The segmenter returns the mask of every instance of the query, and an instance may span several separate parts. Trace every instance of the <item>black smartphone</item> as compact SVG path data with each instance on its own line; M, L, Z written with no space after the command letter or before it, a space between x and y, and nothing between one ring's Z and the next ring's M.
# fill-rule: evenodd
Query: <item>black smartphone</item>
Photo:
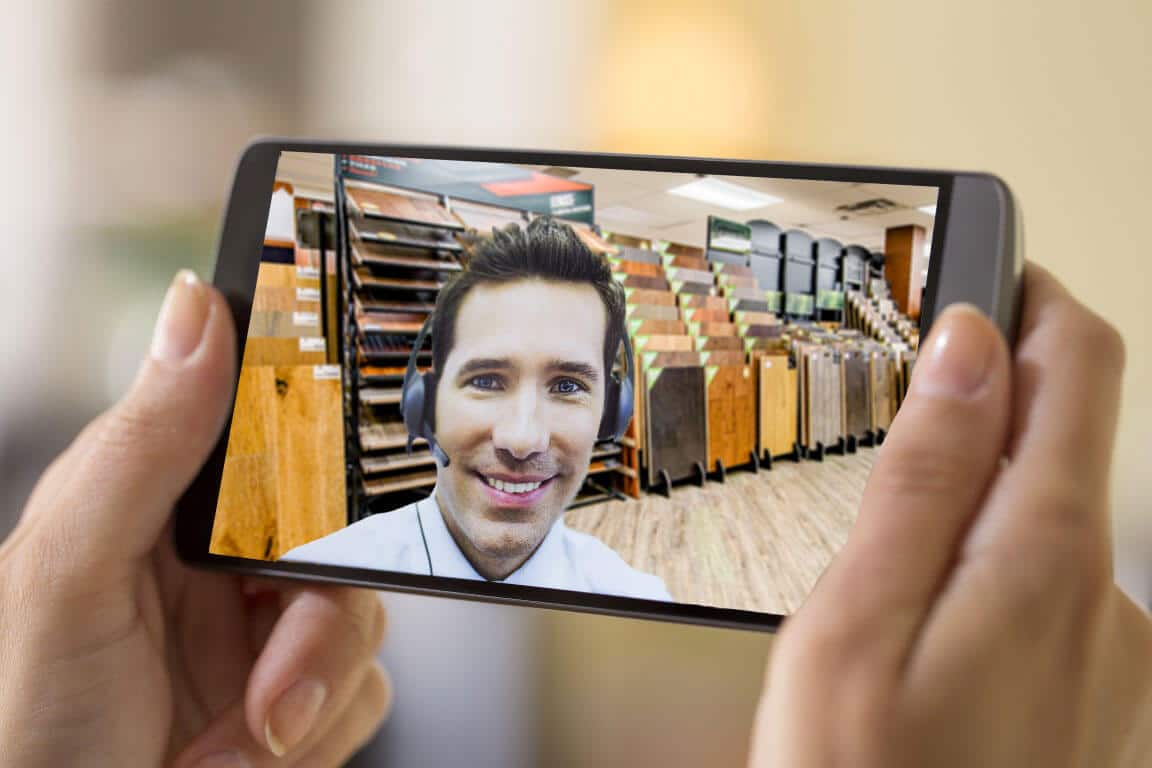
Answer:
M210 459L178 505L174 529L179 555L193 565L257 574L661 620L772 630L796 610L849 534L872 463L904 395L920 339L940 309L960 300L977 305L1013 338L1022 255L1018 212L1006 184L988 174L692 158L267 139L249 145L239 161L223 225L214 281L229 301L238 333L238 377L232 416Z

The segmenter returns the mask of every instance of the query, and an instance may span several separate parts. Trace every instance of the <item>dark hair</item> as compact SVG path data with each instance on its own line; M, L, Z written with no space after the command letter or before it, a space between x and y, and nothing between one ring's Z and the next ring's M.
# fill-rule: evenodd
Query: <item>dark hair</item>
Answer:
M479 239L464 270L442 288L437 298L432 328L433 369L442 374L447 357L454 345L456 315L462 302L475 286L487 283L503 283L532 278L561 282L590 284L597 290L607 311L607 323L604 342L604 368L606 377L611 373L625 327L625 291L614 278L606 259L593 253L570 226L547 217L538 217L523 228L514 223L494 230L491 235Z

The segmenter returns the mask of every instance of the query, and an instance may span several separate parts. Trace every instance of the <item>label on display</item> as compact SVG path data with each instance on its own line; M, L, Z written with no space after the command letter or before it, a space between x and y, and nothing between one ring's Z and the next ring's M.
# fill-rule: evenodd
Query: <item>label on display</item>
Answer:
M299 337L299 352L324 352L326 349L325 337Z
M296 292L297 301L304 302L320 302L320 292L318 288L313 288L297 287Z
M293 319L293 324L297 326L304 326L313 327L319 325L319 317L318 313L312 312L302 312L298 311L292 313Z
M313 368L314 380L338 380L340 377L340 366L336 365L315 365Z
M300 279L317 279L319 276L319 268L314 266L297 266L296 270L297 278Z

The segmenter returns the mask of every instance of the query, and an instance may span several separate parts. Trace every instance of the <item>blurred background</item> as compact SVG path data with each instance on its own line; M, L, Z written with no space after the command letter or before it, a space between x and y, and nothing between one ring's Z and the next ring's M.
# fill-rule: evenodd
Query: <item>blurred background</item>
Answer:
M1129 349L1113 489L1117 579L1145 607L1152 598L1152 436L1151 248L1144 239L1152 166L1152 5L1138 0L1007 5L989 0L944 5L916 2L684 0L545 3L523 0L484 2L228 0L45 0L5 4L0 36L0 136L6 172L0 198L5 217L0 272L6 289L0 350L0 539L10 530L37 475L85 421L123 392L144 350L167 283L181 265L210 276L218 225L236 157L250 137L261 134L600 151L623 151L989 170L1008 180L1024 210L1027 256L1054 271L1079 297L1123 331ZM770 641L763 635L389 595L393 628L386 654L399 689L394 717L352 765L741 765Z

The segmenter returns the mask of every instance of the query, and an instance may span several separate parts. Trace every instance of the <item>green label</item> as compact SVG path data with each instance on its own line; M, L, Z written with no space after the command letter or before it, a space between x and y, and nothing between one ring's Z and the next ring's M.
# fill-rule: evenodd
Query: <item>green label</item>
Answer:
M839 291L820 290L816 300L818 308L828 310L842 310L844 305L844 293Z
M702 352L701 355L701 360L702 364L706 365L709 363L712 353L710 352Z
M786 310L789 314L804 315L811 315L813 311L814 301L814 296L807 294L802 294L790 293L786 295Z
M766 291L766 297L770 310L774 312L779 312L781 308L782 294L777 291Z
M715 377L719 370L719 366L707 366L706 369L706 381L707 385L710 385Z
M636 347L642 349L646 346L646 344L650 337L649 335L645 334L646 335L636 336L634 340Z
M644 352L643 357L645 367L649 366L653 363L656 358L657 353L653 352ZM650 370L661 370L657 368L654 368Z
M697 322L688 322L687 324L690 334L695 336L699 336L701 331L701 323Z
M643 324L644 320L631 320L629 323L629 332L634 335Z
M661 374L663 369L659 367L647 368L647 384L648 388L652 388L656 383Z

